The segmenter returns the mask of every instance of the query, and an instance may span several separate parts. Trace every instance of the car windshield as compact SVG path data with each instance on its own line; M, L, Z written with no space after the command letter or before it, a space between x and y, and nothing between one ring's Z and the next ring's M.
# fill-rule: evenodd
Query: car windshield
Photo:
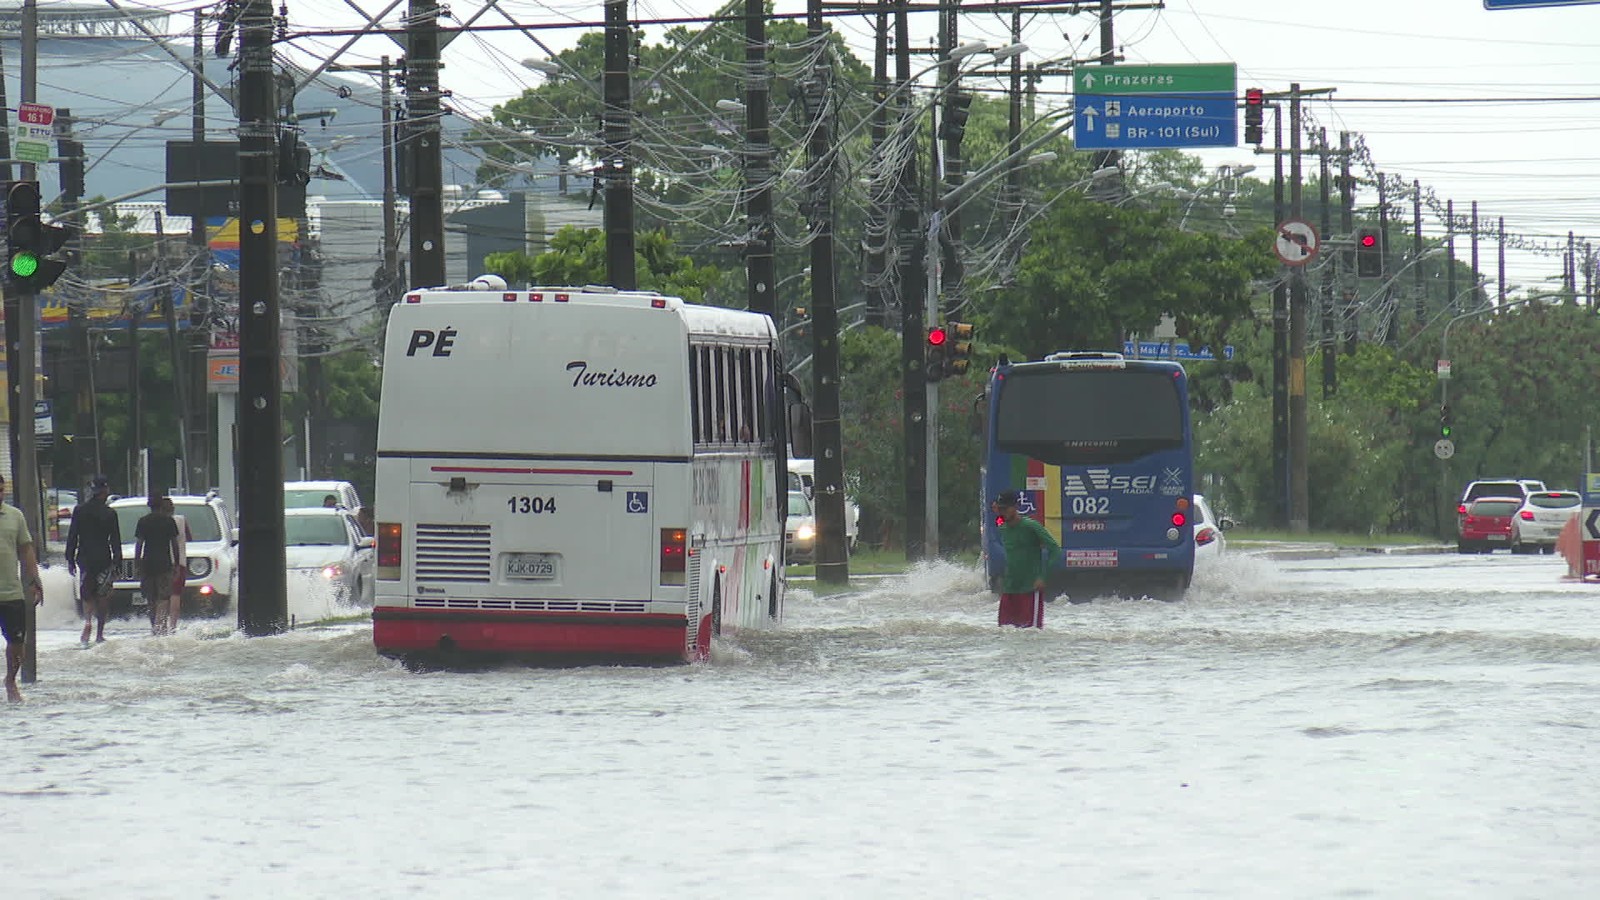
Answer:
M208 504L202 503L175 503L174 514L184 518L190 533L188 540L200 542L213 542L222 540L221 527L217 516ZM146 504L132 504L114 507L118 520L121 537L126 542L133 542L138 521L150 512Z
M302 516L285 516L285 542L289 546L326 545L349 544L349 538L345 525L341 517L332 515Z
M1513 515L1520 506L1517 502L1510 500L1483 500L1475 503L1471 508L1472 514L1476 516L1501 517L1507 517Z
M1577 493L1552 493L1533 494L1529 498L1529 503L1534 506L1549 509L1563 509L1572 508L1580 505L1581 499Z
M304 489L286 489L284 495L284 508L311 508L324 507L326 497L333 496L338 503L338 492L325 489L310 490Z
M810 516L812 513L809 502L803 493L795 492L788 493L788 514L791 516Z

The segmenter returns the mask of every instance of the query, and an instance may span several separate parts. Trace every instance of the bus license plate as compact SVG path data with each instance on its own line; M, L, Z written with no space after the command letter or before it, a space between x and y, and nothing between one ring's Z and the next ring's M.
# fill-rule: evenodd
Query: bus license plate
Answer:
M533 580L554 580L558 574L558 558L555 554L539 553L516 553L508 555L506 577Z

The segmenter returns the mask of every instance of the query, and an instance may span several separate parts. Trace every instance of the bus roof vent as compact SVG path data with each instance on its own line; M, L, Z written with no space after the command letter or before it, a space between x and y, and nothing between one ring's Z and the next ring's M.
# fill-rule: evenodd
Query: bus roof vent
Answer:
M1045 362L1057 364L1062 367L1102 368L1126 368L1125 357L1121 353L1065 351L1051 354L1045 357Z

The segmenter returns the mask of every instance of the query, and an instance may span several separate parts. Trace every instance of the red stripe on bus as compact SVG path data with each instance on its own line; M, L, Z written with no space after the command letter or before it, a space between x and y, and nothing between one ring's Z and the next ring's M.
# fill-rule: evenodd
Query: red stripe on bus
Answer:
M630 470L606 470L500 467L437 466L432 466L431 471L440 472L511 474L593 475L631 476L635 473Z
M523 654L528 655L601 654L686 660L687 623L682 615L605 615L574 613L492 614L476 611L466 613L378 607L373 620L375 649L386 655L423 654L440 649L441 640L458 654Z

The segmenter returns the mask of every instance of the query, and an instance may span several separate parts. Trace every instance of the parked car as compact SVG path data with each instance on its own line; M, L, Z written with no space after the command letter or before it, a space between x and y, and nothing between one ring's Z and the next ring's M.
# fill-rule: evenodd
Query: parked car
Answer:
M814 502L814 459L790 459L788 463L789 481L789 489L801 491ZM845 503L845 532L848 550L854 551L859 535L860 508L852 498L847 488Z
M1195 494L1192 510L1193 516L1193 533L1195 544L1195 556L1197 562L1214 558L1224 552L1226 542L1223 532L1232 526L1231 520L1216 517L1204 495Z
M44 507L49 532L48 540L63 541L67 538L74 509L78 502L78 492L69 489L53 488L46 492Z
M788 492L788 513L785 529L785 538L786 562L812 562L815 558L815 541L816 535L814 509L808 495L802 491L792 490Z
M1554 553L1557 540L1566 522L1577 515L1582 505L1582 497L1577 491L1536 491L1529 494L1513 519L1510 546L1513 553Z
M174 514L185 519L190 535L186 543L188 575L183 594L183 614L221 616L228 611L236 594L238 533L231 511L216 491L203 496L173 495ZM113 586L112 611L114 615L125 615L134 610L145 611L145 605L134 569L135 530L138 520L150 512L145 497L129 497L112 500L109 505L116 514L123 543L123 562Z
M354 513L361 505L361 500L354 485L349 481L315 480L286 482L284 486L284 509L296 508L323 507L327 496L331 495L335 497L338 506Z
M1497 547L1510 547L1512 531L1512 522L1524 501L1521 497L1483 497L1467 502L1459 523L1458 553L1491 552Z
M372 605L374 592L374 538L363 534L353 515L348 510L310 507L285 509L285 554L288 573L325 581L331 585L337 602Z

